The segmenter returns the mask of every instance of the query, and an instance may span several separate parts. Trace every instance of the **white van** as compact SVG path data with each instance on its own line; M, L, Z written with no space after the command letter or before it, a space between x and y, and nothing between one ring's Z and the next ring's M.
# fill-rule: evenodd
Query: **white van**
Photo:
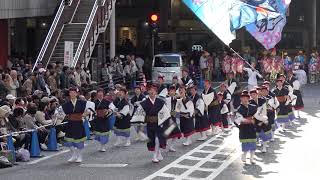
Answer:
M154 56L152 64L152 78L153 82L157 82L158 80L158 76L160 75L164 76L164 80L166 84L170 84L172 83L172 79L175 75L176 76L180 79L181 77L182 69L184 65L183 63L183 59L181 54L167 53L163 54L158 54Z

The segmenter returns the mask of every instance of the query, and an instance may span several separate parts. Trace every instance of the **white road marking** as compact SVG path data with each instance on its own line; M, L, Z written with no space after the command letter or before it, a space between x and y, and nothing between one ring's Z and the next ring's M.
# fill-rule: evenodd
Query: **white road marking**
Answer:
M212 180L216 177L235 160L240 156L240 149L239 151L240 143L238 139L237 131L233 131L231 135L224 139L224 143L219 145L215 145L209 144L214 141L218 139L222 136L217 136L210 139L205 142L192 150L188 152L171 163L154 173L143 179L146 180L151 180L157 177L170 177L176 179L200 179L198 178L188 177L191 173L197 170L211 172L211 174L206 178L201 179L208 179ZM227 160L219 161L212 159L215 155L220 154L226 154L226 152L221 152L221 150L230 145L237 147L234 152L230 152ZM188 169L180 175L170 174L165 172L171 168L183 168ZM205 168L200 167L207 162L220 162L222 163L217 169ZM198 160L199 162L192 166L182 165L178 164L182 161L187 159L192 160ZM195 152L202 153L210 153L206 157L202 158L190 156ZM206 151L200 149L207 146L214 146L219 147L212 151Z
M69 149L65 150L63 150L51 155L45 156L41 158L37 159L27 163L29 165L37 164L38 163L51 158L55 157L68 152L71 150ZM88 144L85 143L84 146L86 147Z
M65 150L58 152L58 153L46 156L35 160L27 163L29 165L36 164L42 161L49 159L53 157L58 156L65 153L69 152L71 150Z
M121 167L125 167L129 164L81 164L80 167L93 168L114 168Z

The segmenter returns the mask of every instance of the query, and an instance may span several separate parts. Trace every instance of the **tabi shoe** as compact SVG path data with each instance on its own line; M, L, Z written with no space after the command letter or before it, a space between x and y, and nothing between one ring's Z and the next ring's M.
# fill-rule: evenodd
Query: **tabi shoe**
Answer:
M76 149L77 158L75 162L77 163L81 163L83 161L81 151L82 150Z
M126 143L123 145L127 147L131 145L131 143L130 138L127 138Z
M169 152L176 152L176 149L172 146L174 145L170 145L169 148Z
M152 160L153 163L159 163L160 162L157 158L157 152L154 152Z
M243 153L241 157L241 161L244 163L246 163L246 155L248 154L244 153Z
M157 154L156 157L159 161L162 161L164 159L161 153L161 150L160 149L156 151L158 152L155 154Z
M264 153L268 152L267 151L267 147L264 145L263 144L261 152Z
M47 150L48 148L46 144L40 144L40 148L43 150Z
M188 136L188 138L186 138L186 140L183 144L184 146L188 146L192 144L191 140Z
M99 150L101 152L106 152L106 150L105 145L101 144Z
M141 141L147 141L148 139L148 137L144 134L146 133L140 132L138 134L140 142Z
M271 135L272 136L270 140L272 142L276 141L275 140L274 137L274 132L272 130Z
M207 137L205 134L196 140L200 141L204 141L208 138Z
M215 127L215 129L213 133L215 135L217 135L221 133L222 131L219 127Z
M140 141L140 137L137 135L134 140L136 141Z
M77 155L74 148L72 147L71 146L70 150L72 153L72 154L71 158L67 160L67 161L71 163L76 161L77 157Z
M250 152L250 164L254 165L255 164L256 164L254 160L254 156L256 154L254 152Z
M122 144L122 142L121 137L117 137L117 139L114 145L114 146L118 146Z
M207 136L213 136L212 129L208 129L210 130L206 131Z
M270 146L269 145L269 141L265 143L265 147L269 148Z

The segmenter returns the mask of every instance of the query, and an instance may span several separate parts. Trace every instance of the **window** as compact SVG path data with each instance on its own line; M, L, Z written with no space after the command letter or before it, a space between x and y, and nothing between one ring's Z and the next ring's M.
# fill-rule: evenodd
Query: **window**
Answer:
M179 67L180 65L180 60L179 56L162 56L160 57L155 57L154 67Z

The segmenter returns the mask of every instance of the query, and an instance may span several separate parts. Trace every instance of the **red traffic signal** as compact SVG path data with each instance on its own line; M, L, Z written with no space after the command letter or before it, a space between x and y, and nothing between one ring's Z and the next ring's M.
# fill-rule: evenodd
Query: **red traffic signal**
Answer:
M156 14L151 14L150 17L150 21L154 23L158 22L159 18L160 17Z

